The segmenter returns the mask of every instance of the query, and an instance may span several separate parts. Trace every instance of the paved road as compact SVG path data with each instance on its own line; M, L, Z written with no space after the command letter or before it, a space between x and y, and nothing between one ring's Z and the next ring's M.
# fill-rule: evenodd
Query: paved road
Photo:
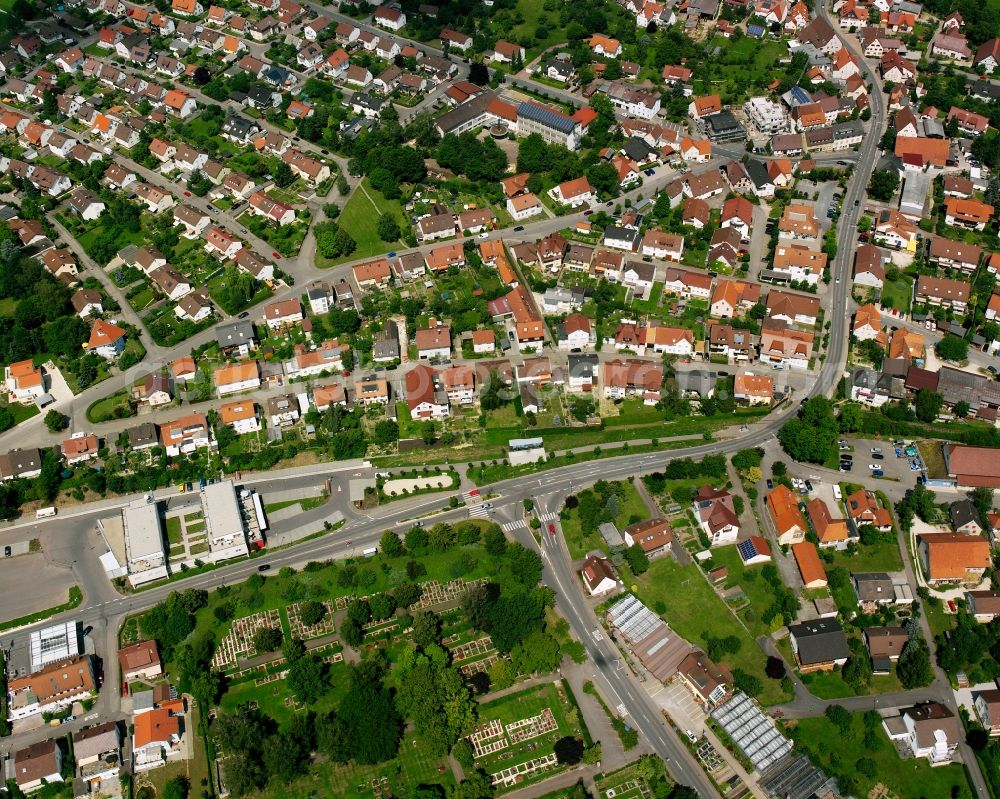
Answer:
M405 527L410 519L440 509L440 496L426 500L419 498L388 507L378 519L352 519L341 531L283 551L268 553L260 559L235 563L208 573L132 595L109 598L99 588L88 594L84 607L46 622L71 617L104 630L105 654L113 650L115 629L125 616L150 607L178 587L214 588L223 583L246 579L261 564L300 566L312 559L344 556L374 542L387 527ZM563 542L548 540L542 550L546 581L556 592L558 600L594 663L619 697L636 727L668 763L669 770L680 780L695 787L704 796L715 796L717 792L679 741L666 730L646 695L620 665L619 653L606 641L597 641L590 633L595 622L584 603ZM712 453L731 453L741 448L760 445L770 440L794 409L789 408L754 426L746 435L719 443L709 443L671 451L669 456L657 453L625 456L596 462L576 464L554 471L506 480L485 489L515 504L527 496L546 500L543 506L556 511L564 495L596 480L624 478L661 469L668 458L697 457ZM831 344L819 376L808 395L828 395L842 374L846 355L846 325L849 317L848 278L854 243L854 233L867 180L875 160L878 135L871 134L861 147L857 169L848 187L838 237L839 253L832 266L837 281L828 299L831 322ZM573 220L571 216L524 226L534 238L565 226ZM873 105L872 131L881 132L885 116L881 102ZM465 509L440 514L441 520L462 518ZM970 767L977 790L983 781L973 760ZM865 71L878 92L882 85L865 63ZM109 380L100 386L101 396L114 390ZM526 541L532 536L523 527L517 535ZM0 741L0 751L10 748L13 740ZM201 342L188 340L183 346L184 352ZM19 429L15 434L20 441L29 430ZM324 8L322 12L340 19L347 19ZM23 736L18 736L16 746L24 745ZM644 186L646 193L658 186Z

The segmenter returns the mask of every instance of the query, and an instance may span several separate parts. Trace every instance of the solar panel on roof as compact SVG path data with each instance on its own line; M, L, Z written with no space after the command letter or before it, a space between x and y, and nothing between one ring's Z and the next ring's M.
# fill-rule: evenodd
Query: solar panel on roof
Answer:
M576 122L571 118L534 104L525 102L519 105L517 111L518 115L534 120L554 129L569 134L575 129Z
M738 543L738 551L742 560L746 561L756 556L757 552L752 541L748 539Z

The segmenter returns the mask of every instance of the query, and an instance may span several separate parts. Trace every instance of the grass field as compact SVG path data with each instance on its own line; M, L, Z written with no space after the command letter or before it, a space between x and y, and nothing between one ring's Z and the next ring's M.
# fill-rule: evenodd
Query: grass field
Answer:
M566 735L589 740L586 730L575 704L567 695L568 687L560 681L555 683L550 683L513 694L480 706L478 724L484 724L495 720L504 724L505 732L503 739L508 745L477 759L476 766L491 774L551 754L556 741ZM508 725L538 716L550 711L557 728L518 742L513 739ZM540 771L535 775L526 775L518 787L547 778L562 767L554 766Z
M344 261L377 256L402 246L402 242L383 242L378 235L377 228L379 216L386 213L392 214L401 226L406 224L407 217L399 202L387 199L379 192L371 187L366 179L361 183L348 200L337 220L338 224L352 236L357 246L354 252L346 258L334 259L327 259L317 254L317 266L325 268Z
M649 607L659 613L676 632L692 644L703 647L707 638L723 638L733 635L740 641L739 652L728 657L727 662L731 669L739 669L758 678L764 689L757 698L764 705L778 704L789 698L780 687L780 683L767 677L764 671L766 657L749 632L712 589L694 564L682 566L668 556L653 561L644 575L626 580L626 585L634 585L637 596Z
M738 610L738 615L754 635L768 635L783 624L783 618L779 615L769 624L763 623L762 616L774 602L776 596L772 587L760 574L764 564L748 567L744 566L736 546L716 547L712 551L712 561L715 566L725 566L728 570L728 577L723 586L727 589L739 586L749 603Z
M567 510L561 522L562 531L568 547L573 558L583 558L588 551L595 549L606 550L607 546L598 530L584 532L576 509ZM619 511L614 521L615 525L620 530L632 523L648 519L650 515L642 498L630 481L621 481L624 485L625 493L619 507Z
M900 311L909 311L912 294L912 280L901 272L899 277L894 281L884 280L881 296L881 303L883 307L890 307Z
M859 546L858 551L852 555L845 551L834 553L833 567L841 566L852 572L879 571L901 571L903 567L898 545L896 541Z
M924 760L901 760L879 723L875 730L876 747L867 749L864 744L864 723L862 714L853 714L851 727L845 735L825 717L802 719L788 726L797 747L804 751L830 775L856 782L857 789L850 792L856 796L866 796L877 781L885 784L893 794L902 797L943 797L968 795L968 786L963 767L959 764L933 768ZM875 762L875 777L868 777L855 766L864 757ZM953 786L959 786L961 793L952 794ZM841 789L847 794L846 787L842 782Z
M117 410L130 408L128 401L128 391L121 391L96 401L88 407L86 413L88 420L94 423L98 423L119 417L115 415Z

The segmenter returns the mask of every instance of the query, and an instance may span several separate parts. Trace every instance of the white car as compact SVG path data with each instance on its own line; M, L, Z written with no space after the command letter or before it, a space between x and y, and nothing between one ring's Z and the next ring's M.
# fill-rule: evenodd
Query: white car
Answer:
M874 447L870 449L871 454L882 454L882 449L878 447Z
M479 234L478 238L482 239L486 239L489 237L489 233L484 231Z
M872 463L868 465L868 468L873 471L878 470L882 468L880 465Z

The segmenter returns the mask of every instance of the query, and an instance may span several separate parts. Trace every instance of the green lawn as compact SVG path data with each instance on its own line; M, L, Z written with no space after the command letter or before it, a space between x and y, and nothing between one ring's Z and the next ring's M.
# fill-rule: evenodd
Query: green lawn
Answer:
M562 531L572 558L583 558L588 551L595 549L607 550L607 545L598 530L584 531L576 508L565 512L561 518ZM618 513L614 521L619 530L635 522L648 519L650 514L637 490L630 481L620 481L624 486L624 496L620 504Z
M88 420L94 423L98 423L131 415L127 391L121 391L96 401L88 407L86 413Z
M517 743L505 737L509 745L493 753L486 754L476 760L477 767L491 773L550 754L556 741L565 736L573 736L588 741L588 734L574 702L568 699L568 686L560 680L513 694L479 707L479 725L496 719L506 726L512 723L537 716L548 709L557 725L556 729ZM563 768L554 766L524 780L522 784L541 781Z
M20 423L40 413L39 408L33 403L27 405L16 402L10 403L2 403L2 406L6 408L13 416L15 425Z
M816 696L823 699L832 699L848 697L858 695L841 677L840 672L819 672L808 675L802 675L803 681L809 691ZM887 675L873 675L866 695L874 695L901 691L903 688L894 671Z
M166 519L165 525L166 529L168 544L174 545L180 544L182 540L181 525L181 521L179 517L171 517Z
M653 561L645 574L626 581L626 585L634 585L637 596L649 607L658 612L678 634L694 645L704 647L706 638L723 638L733 635L740 641L740 650L726 661L731 669L739 669L758 678L764 688L758 699L764 706L781 703L789 698L780 687L780 683L767 677L764 671L766 657L748 631L714 591L694 564L682 566L668 556Z
M912 294L912 279L901 272L899 277L892 281L885 279L881 294L881 303L883 307L889 307L901 311L909 311Z
M764 564L748 567L744 566L736 546L726 546L712 549L712 562L715 567L724 566L728 569L728 576L724 584L726 590L738 586L746 597L747 603L736 612L755 636L768 635L782 625L783 619L779 614L769 625L764 623L761 617L774 602L775 596L773 588L760 574Z
M950 797L954 786L959 786L961 796L967 796L969 790L963 767L959 764L933 768L924 760L900 759L879 723L875 728L874 735L875 747L870 749L864 745L864 727L863 714L857 713L852 716L852 726L845 735L825 717L803 719L789 724L789 731L799 748L830 775L841 781L841 789L846 795L849 791L845 781L858 786L849 792L856 796L866 796L878 781L884 784L898 797ZM875 776L870 778L855 766L862 757L875 761Z
M379 216L386 213L392 214L400 225L406 224L407 216L399 202L387 199L379 192L371 187L366 178L351 195L336 222L351 235L357 245L355 250L349 257L338 259L327 259L317 253L317 266L325 268L344 261L377 256L402 246L402 242L383 242L378 235L377 228Z
M845 551L835 551L832 567L843 567L852 572L883 571L901 571L903 567L902 560L896 541L859 546L857 552L852 555Z

